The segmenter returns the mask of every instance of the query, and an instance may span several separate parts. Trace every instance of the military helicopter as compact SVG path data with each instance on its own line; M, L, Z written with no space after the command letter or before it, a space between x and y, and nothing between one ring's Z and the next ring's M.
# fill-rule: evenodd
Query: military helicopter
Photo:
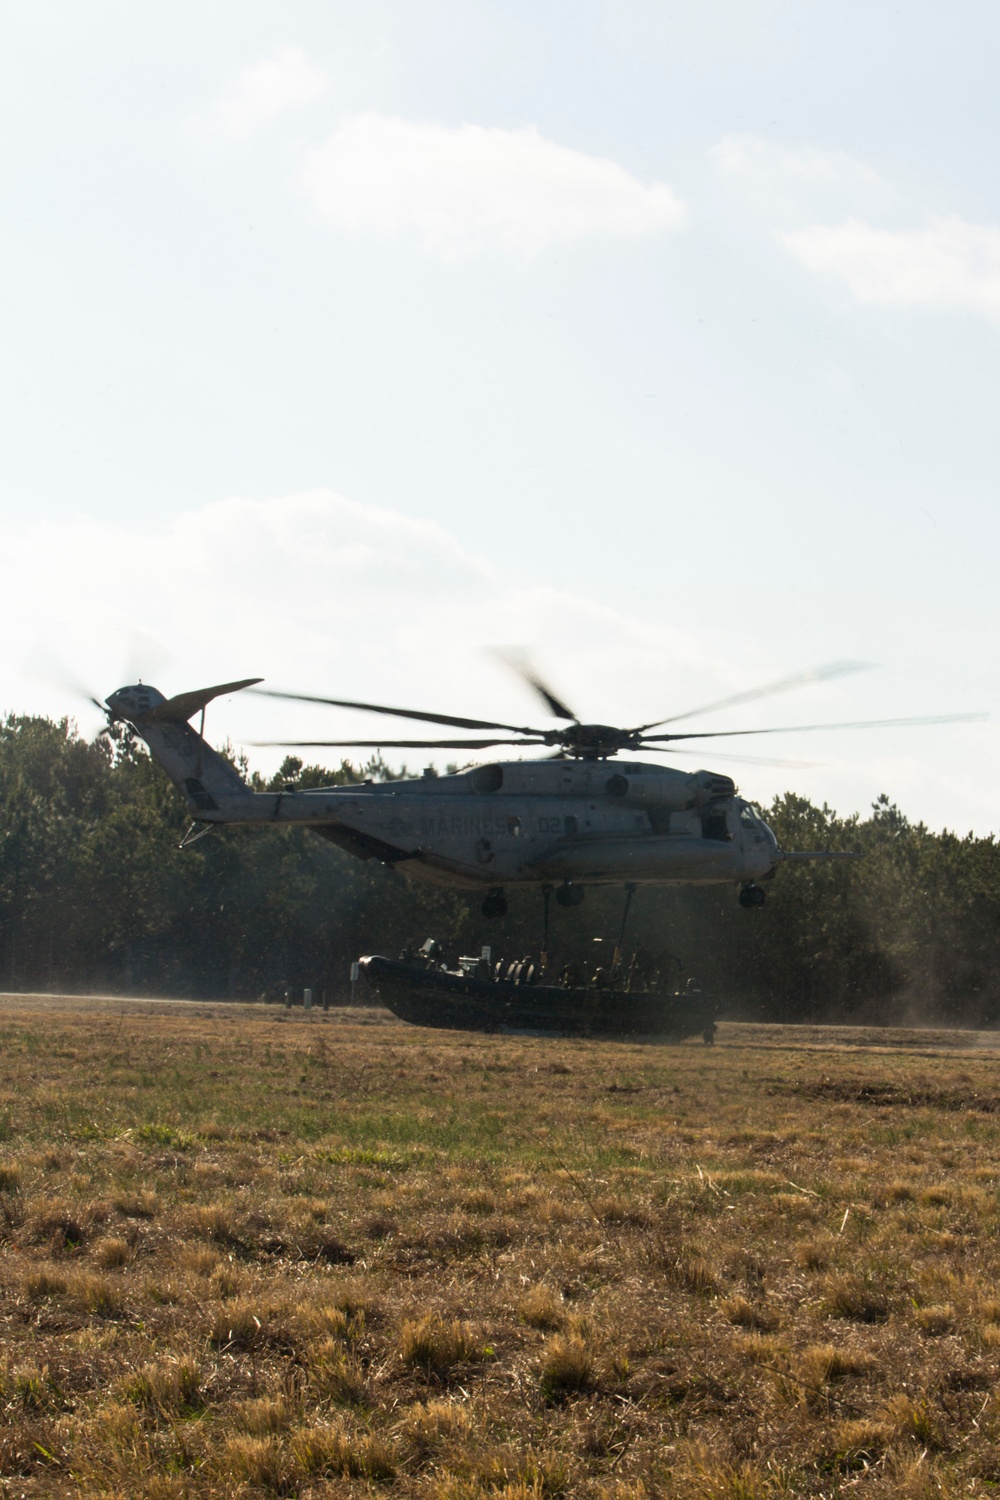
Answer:
M629 728L584 722L524 663L518 670L560 726L541 728L263 688L256 677L171 696L143 684L119 688L102 705L110 721L130 725L183 795L193 820L180 846L185 847L219 824L302 824L360 859L375 859L416 879L483 892L482 913L495 919L507 913L506 889L517 885L542 888L547 915L549 892L562 907L579 905L588 886L624 885L629 894L640 885L730 884L744 909L763 905L766 882L783 862L855 857L838 851L783 851L756 807L740 796L730 776L703 769L690 772L638 761L612 763L620 752L684 753L685 741L789 732L779 728L676 731L668 725L859 669L860 663L840 662L815 668L672 717ZM304 790L254 791L204 737L204 709L214 698L246 689L277 699L358 710L447 727L452 737L280 742L291 748L414 748L473 752L501 746L549 748L555 755L541 760L486 762L443 776L429 769L421 778ZM793 727L800 731L956 722L984 716L967 714ZM455 730L480 731L480 737L455 737ZM187 722L200 711L200 733Z

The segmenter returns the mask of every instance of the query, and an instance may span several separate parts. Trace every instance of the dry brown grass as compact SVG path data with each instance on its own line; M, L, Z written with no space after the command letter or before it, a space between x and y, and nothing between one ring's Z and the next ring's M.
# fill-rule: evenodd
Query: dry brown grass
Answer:
M407 1320L403 1322L399 1337L399 1356L404 1365L417 1369L429 1376L446 1378L454 1372L455 1367L477 1357L481 1351L481 1347L468 1323L456 1319L446 1320L431 1312L416 1320Z
M795 1245L795 1257L803 1268L814 1271L827 1269L835 1251L836 1243L832 1235L823 1235L802 1240Z
M822 1308L829 1316L867 1323L884 1322L889 1316L890 1302L883 1278L876 1274L861 1274L850 1272L827 1276L822 1285Z
M950 1332L954 1329L956 1321L955 1308L949 1304L927 1306L916 1310L916 1320L919 1327L930 1336L941 1336Z
M398 1434L417 1465L421 1466L438 1458L444 1451L467 1445L473 1433L473 1421L468 1408L450 1400L433 1400L426 1403L418 1402L411 1406L398 1428Z
M563 1298L551 1287L540 1283L531 1288L521 1299L518 1305L518 1312L525 1323L534 1329L553 1330L560 1328L565 1320L566 1314Z
M120 1268L126 1265L130 1258L130 1247L128 1241L120 1236L108 1236L97 1241L93 1248L93 1255L97 1264L106 1269Z
M795 1372L804 1392L809 1395L822 1392L824 1387L843 1380L847 1377L868 1374L874 1370L877 1362L870 1354L828 1344L809 1346L800 1352L795 1361Z
M446 1500L751 1500L782 1496L986 1497L1000 1484L1000 1115L991 1112L995 1053L955 1049L953 1036L722 1027L714 1050L421 1033L370 1015L338 1013L312 1024L250 1008L42 1003L31 1011L8 999L1 1012L0 1117L9 1121L0 1173L0 1494L124 1497L387 1495Z
M721 1299L719 1306L724 1317L735 1326L766 1333L771 1332L779 1326L780 1318L776 1310L759 1302L752 1302L742 1295L736 1295L731 1297Z
M543 1352L539 1373L539 1386L545 1398L550 1401L562 1399L573 1393L588 1391L596 1384L596 1371L593 1351L578 1334L567 1337L556 1335L550 1339Z
M193 1413L201 1407L202 1369L191 1359L169 1357L148 1363L119 1382L119 1393L122 1398L164 1417L184 1413Z

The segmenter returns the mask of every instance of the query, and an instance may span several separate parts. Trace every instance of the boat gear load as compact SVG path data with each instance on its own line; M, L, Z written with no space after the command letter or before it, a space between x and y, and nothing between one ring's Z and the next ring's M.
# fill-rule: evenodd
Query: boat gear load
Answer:
M512 963L493 963L480 956L461 956L452 967L443 961L440 945L430 938L417 950L406 949L398 960L372 954L359 959L359 972L385 1006L401 1019L413 1025L460 1030L590 1038L677 1041L700 1035L707 1044L713 1043L721 1007L691 978L680 988L665 974L646 979L635 958L624 972L618 966L598 967L586 980L581 964L567 963L553 983L529 955Z

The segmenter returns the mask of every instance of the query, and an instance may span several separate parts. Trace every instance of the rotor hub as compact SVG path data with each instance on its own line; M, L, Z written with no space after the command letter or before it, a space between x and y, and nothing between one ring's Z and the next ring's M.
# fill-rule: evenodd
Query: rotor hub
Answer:
M620 749L638 749L638 737L635 732L608 725L575 723L564 729L552 732L550 742L560 745L575 757L587 759L603 759L617 754Z

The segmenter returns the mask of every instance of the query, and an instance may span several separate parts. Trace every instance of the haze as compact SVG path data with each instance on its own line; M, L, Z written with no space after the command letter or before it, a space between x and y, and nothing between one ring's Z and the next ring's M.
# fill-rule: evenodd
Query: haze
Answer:
M138 673L168 692L260 673L276 686L522 722L549 721L485 647L521 643L583 717L632 724L679 712L824 660L863 658L879 669L705 719L705 729L996 709L997 444L994 415L1000 299L1000 188L995 167L997 8L984 4L627 3L290 3L44 6L10 12L0 62L3 191L0 491L4 540L2 708L76 716L89 734L101 719L38 667L53 658L101 697ZM721 762L758 801L790 787L848 813L887 791L912 818L964 832L996 827L997 728L992 724L752 740L752 754L822 762L794 767ZM356 716L236 698L209 711L210 738L346 737L374 726Z

